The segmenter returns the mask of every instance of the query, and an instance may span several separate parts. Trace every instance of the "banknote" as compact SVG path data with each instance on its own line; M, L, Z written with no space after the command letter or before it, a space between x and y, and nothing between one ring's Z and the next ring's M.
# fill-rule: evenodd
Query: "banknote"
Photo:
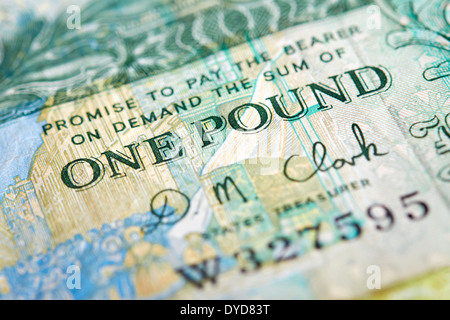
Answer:
M11 299L450 299L450 2L441 0L319 1L271 0L267 1L43 1L0 4L0 94L0 298Z

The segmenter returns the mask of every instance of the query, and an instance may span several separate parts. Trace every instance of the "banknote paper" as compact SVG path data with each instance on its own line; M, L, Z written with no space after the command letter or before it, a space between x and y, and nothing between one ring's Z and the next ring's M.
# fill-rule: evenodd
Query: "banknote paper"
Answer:
M365 298L400 299L420 298L449 299L450 263L450 5L448 1L348 1L143 2L80 2L81 21L79 28L68 28L66 6L32 7L33 17L22 15L27 11L16 4L2 8L16 24L1 19L3 46L0 50L0 158L0 297L7 299L337 299Z

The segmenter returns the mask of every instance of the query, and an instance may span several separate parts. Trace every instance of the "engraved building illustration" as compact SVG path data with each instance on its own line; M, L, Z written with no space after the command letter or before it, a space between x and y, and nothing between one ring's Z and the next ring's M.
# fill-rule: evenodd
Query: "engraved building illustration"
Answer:
M52 247L51 235L44 217L33 185L30 180L21 180L20 176L14 177L15 185L10 185L8 189L4 194L0 202L6 222L11 232L21 257L45 252Z

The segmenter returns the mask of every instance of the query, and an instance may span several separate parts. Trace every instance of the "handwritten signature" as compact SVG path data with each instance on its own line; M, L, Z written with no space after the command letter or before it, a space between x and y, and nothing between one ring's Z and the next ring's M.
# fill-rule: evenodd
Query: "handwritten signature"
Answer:
M327 157L327 148L322 142L318 141L313 144L312 155L313 161L316 169L310 174L303 178L293 177L288 174L289 165L291 160L298 155L293 155L286 160L283 172L287 179L296 182L305 182L309 180L319 172L326 172L332 169L338 170L347 165L352 166L356 166L356 160L363 157L368 161L372 161L372 157L379 157L387 155L389 152L379 152L375 143L367 143L363 133L358 124L353 123L351 127L354 135L357 141L361 151L359 154L353 156L349 159L339 158L333 161L330 166L325 166L325 160Z
M185 217L188 212L190 208L190 201L189 197L182 192L178 190L174 189L164 189L153 196L150 202L150 213L157 218L156 222L148 223L140 228L144 233L148 234L154 231L161 225L174 225ZM184 202L184 210L179 211L172 206L168 205L169 203L169 199L173 202Z

